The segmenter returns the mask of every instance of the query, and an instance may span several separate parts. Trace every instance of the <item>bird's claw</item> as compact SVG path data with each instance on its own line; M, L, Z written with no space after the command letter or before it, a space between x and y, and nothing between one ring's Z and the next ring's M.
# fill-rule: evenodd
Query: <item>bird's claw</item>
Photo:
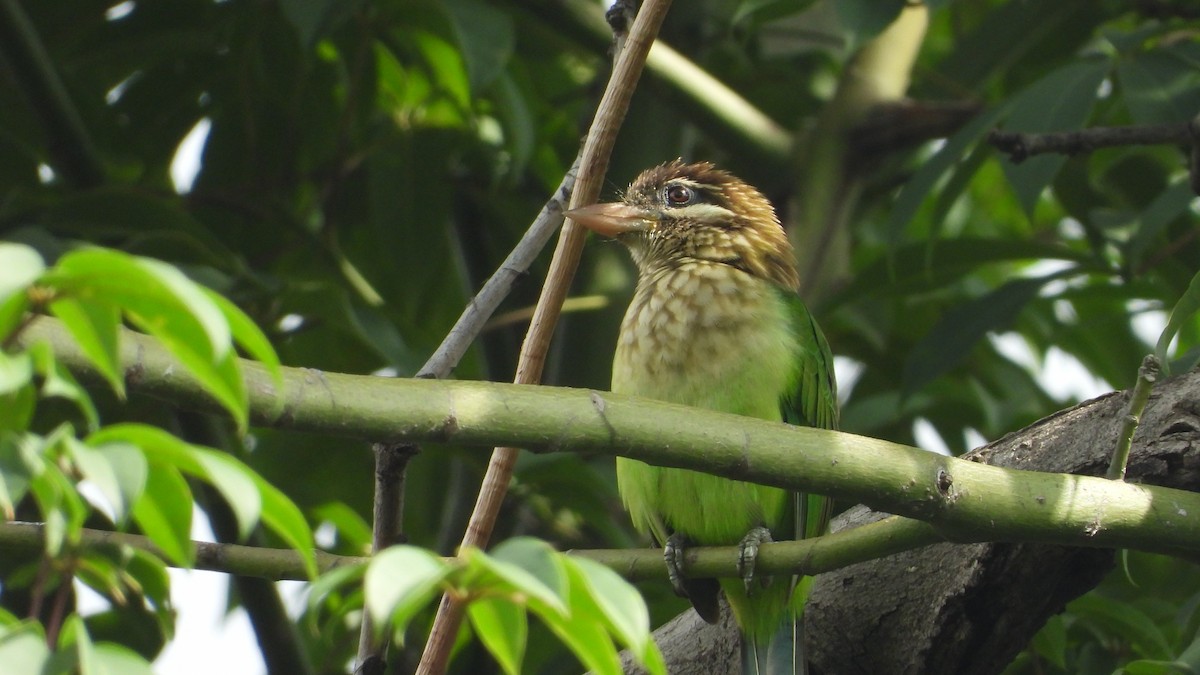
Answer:
M751 595L755 589L755 569L760 544L774 542L770 532L767 528L759 526L752 529L745 535L739 544L738 570L744 584L747 595ZM757 586L764 588L770 584L771 577L763 577L758 581Z
M685 585L682 572L684 552L687 544L686 538L678 533L674 533L667 538L664 546L663 553L669 580L676 595L685 598L690 597Z

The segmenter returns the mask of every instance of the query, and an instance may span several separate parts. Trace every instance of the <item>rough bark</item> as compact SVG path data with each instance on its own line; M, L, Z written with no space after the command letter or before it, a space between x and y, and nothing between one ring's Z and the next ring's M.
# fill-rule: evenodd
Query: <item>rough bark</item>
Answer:
M821 575L816 580L806 610L807 647L815 672L830 674L953 673L1000 673L1050 616L1061 612L1067 602L1095 587L1113 566L1112 550L1032 545L992 544L939 544ZM1104 475L1127 409L1128 393L1117 391L1053 415L970 453L969 458L992 465L1038 471ZM1135 437L1127 475L1130 481L1187 489L1200 488L1200 372L1165 380L1155 388ZM738 637L726 611L719 626L707 626L690 609L655 632L672 675L738 673ZM835 531L875 520L885 515L858 506L834 520Z

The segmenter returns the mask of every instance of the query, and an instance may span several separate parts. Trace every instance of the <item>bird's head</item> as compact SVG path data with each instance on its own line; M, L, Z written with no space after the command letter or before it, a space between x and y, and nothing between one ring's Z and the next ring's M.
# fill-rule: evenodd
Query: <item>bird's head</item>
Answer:
M567 216L599 234L617 239L629 248L641 272L698 261L728 265L751 275L794 290L798 282L793 250L771 204L758 190L708 162L690 163L675 160L644 171L634 180L618 202L597 204L566 212Z

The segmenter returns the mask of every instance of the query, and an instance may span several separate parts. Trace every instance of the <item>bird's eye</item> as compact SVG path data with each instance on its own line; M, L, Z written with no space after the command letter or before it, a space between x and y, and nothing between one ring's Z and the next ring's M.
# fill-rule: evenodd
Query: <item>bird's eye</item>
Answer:
M693 201L694 197L694 193L692 189L686 186L677 184L672 184L665 187L664 194L668 205L675 206L680 206L685 205Z

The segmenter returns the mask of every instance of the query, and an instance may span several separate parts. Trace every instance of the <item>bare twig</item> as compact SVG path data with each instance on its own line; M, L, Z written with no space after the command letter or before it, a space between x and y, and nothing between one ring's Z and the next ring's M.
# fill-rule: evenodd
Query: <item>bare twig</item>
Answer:
M994 130L988 134L988 142L1002 152L1007 153L1012 162L1019 163L1031 156L1047 153L1054 153L1071 155L1088 152L1100 148L1129 145L1190 144L1192 139L1188 123L1139 126L1099 127L1073 131L1044 133L1025 133Z
M403 502L406 470L408 463L418 452L417 446L410 444L376 443L373 447L375 454L375 489L373 506L372 551L376 553L398 541L403 531ZM383 673L386 669L387 642L377 638L374 624L368 612L363 612L358 651L356 655L356 673L364 675L368 673Z
M583 148L577 185L570 204L577 206L594 202L599 193L615 139L644 65L647 54L670 4L670 0L647 0L635 19L617 59L607 88L602 98ZM516 383L537 383L540 379L551 336L580 256L584 233L575 223L567 223L562 230L549 273L522 348L515 379ZM487 546L516 461L517 448L495 448L460 548ZM444 596L417 672L421 675L439 675L445 671L449 653L464 613L463 603Z
M1130 395L1129 408L1123 421L1116 449L1112 457L1106 476L1109 480L1124 480L1134 435L1139 425L1153 386L1157 381L1161 371L1161 364L1153 354L1147 354L1140 365L1137 381Z
M445 378L454 369L501 302L507 297L516 281L522 277L553 234L563 223L562 214L574 188L580 160L578 156L551 197L545 204L525 234L499 268L470 302L438 348L419 371L417 377Z

